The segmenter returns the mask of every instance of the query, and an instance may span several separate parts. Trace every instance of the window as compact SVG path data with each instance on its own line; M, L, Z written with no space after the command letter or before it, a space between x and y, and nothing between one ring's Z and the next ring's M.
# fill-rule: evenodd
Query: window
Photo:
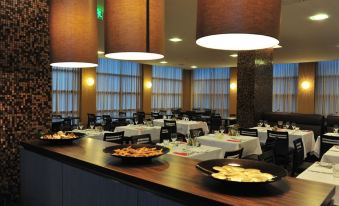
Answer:
M273 101L272 110L282 112L296 112L297 103L298 81L298 64L294 63L289 64L277 64L273 65Z
M319 62L317 67L316 76L315 104L316 108L316 113L324 115L335 114L339 112L339 59L334 61Z
M173 67L167 67L153 66L152 73L152 110L154 111L174 109L181 108L182 104L182 69Z
M80 68L66 68L52 67L52 110L53 114L65 116L79 116L80 92Z
M194 108L208 109L217 110L215 111L224 117L228 116L229 100L230 68L215 68L213 69L199 69L193 70L193 100Z
M96 102L97 114L101 115L104 114L117 115L119 111L125 111L128 115L132 115L132 113L137 111L140 107L140 76L141 70L139 64L131 62L119 61L108 59L99 58L99 65L97 68L97 89Z

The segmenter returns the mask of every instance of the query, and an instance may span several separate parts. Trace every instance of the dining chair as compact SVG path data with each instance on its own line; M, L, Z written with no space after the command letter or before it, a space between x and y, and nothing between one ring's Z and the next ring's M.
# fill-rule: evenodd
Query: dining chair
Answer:
M95 125L96 121L96 115L94 114L88 113L88 123L87 128L89 128L91 123Z
M240 128L239 129L240 136L241 135L245 136L258 137L258 130L256 129Z
M135 135L130 137L132 145L133 144L152 144L151 135L149 134L144 134L140 135Z
M240 159L242 158L243 148L240 148L240 149L232 151L226 151L224 155L224 158L229 159Z
M218 131L219 130L221 125L222 125L222 120L220 116L211 116L210 125L210 129L211 133L214 133L214 131Z
M124 131L120 131L122 132L106 133L104 133L103 141L105 141L119 144L123 144L124 142Z
M168 127L170 130L172 135L173 133L177 134L177 140L180 141L184 141L185 137L185 135L181 133L177 132L177 125L175 120L164 120L164 127Z
M190 134L191 138L195 138L200 136L204 136L204 132L202 128L197 128L195 129L190 129Z
M62 130L65 131L69 131L73 129L72 126L72 119L71 117L68 117L64 118L64 120L62 126Z
M161 127L160 134L160 143L164 142L162 141L166 139L171 140L171 129L168 127Z
M121 112L121 111L118 113L119 117L126 117L126 112Z
M323 135L320 136L320 158L322 157L324 153L326 153L329 149L335 145L339 145L339 138L335 136L331 136L323 134Z
M160 119L163 117L161 116L160 115L160 114L156 112L151 112L151 117L154 119Z
M280 132L267 130L267 141L270 137L270 139L275 139L273 150L274 152L276 164L281 165L282 165L286 168L289 165L291 158L289 157L293 155L293 149L289 147L289 137L288 132Z
M304 154L304 146L301 138L300 138L293 140L294 148L293 160L291 176L294 176L296 172L297 173L300 173L307 169L313 163L309 162L305 162L304 159L305 159Z
M275 160L274 151L272 150L267 150L269 151L265 151L260 155L258 157L259 160L262 161L269 163L275 164Z

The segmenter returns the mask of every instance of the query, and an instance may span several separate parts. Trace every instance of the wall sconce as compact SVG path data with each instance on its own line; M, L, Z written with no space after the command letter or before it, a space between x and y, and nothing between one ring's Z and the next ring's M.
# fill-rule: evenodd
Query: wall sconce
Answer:
M93 86L95 82L95 81L92 77L88 77L86 81L87 85L89 86Z
M146 88L150 89L151 87L152 89L152 82L151 81L147 81L145 84Z
M307 90L311 87L309 86L311 86L309 81L303 81L301 84L302 89Z
M231 83L230 85L230 89L233 90L235 90L237 88L237 84L235 83Z

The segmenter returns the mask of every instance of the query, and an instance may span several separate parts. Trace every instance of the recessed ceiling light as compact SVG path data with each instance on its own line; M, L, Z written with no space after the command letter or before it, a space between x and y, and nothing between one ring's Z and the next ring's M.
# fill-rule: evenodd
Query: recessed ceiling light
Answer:
M172 37L174 38L170 38L169 41L174 42L179 42L184 41L182 39L177 37Z
M310 20L315 21L321 21L329 18L329 15L328 15L324 13L318 13L320 14L316 14L314 15L309 17Z
M160 63L163 64L167 64L169 62L165 61L161 61Z
M194 65L191 66L192 69L196 69L198 67Z
M236 58L237 56L238 58L238 54L231 54L230 57Z
M276 49L277 48L282 48L282 46L280 45L275 45L277 46L272 47Z
M97 52L99 55L104 54L104 51L99 51Z

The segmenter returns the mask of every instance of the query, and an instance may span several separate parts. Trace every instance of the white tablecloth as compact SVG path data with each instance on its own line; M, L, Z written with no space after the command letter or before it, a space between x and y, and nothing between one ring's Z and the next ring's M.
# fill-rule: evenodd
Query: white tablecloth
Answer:
M204 160L217 159L221 159L224 157L224 153L223 153L221 148L214 147L202 145L199 147L195 147L189 146L188 147L186 143L179 143L178 146L173 146L175 145L171 143L167 146L171 149L168 154L190 158L199 160L204 161ZM162 145L163 147L163 144L159 144L157 145Z
M100 140L103 140L104 134L105 133L113 133L109 131L99 131L94 129L90 129L80 130L76 129L71 131L76 132L85 133L86 137L92 138Z
M338 146L334 146L331 148L322 156L321 161L321 162L325 162L335 164L339 164L339 148Z
M323 183L335 185L336 186L336 190L334 198L334 203L335 205L339 205L339 178L335 178L333 175L333 171L332 168L328 168L320 166L319 165L317 162L312 165L306 170L304 172L297 176L297 178L307 180Z
M187 135L189 134L190 129L202 128L205 134L208 134L209 130L206 122L196 121L190 121L178 120L176 121L177 127L177 132L180 133ZM164 119L156 119L152 121L155 126L164 126Z
M316 142L315 141L314 151L315 157L316 155L319 159L320 155L320 138L318 135ZM339 134L337 133L326 133L325 135L338 137L339 139Z
M130 136L146 134L150 134L151 136L152 141L159 141L160 139L160 133L161 127L157 126L151 127L144 125L129 125L125 126L122 126L116 127L114 131L117 132L125 131L124 136L130 137Z
M307 153L315 151L314 150L315 142L314 138L314 134L313 131L305 130L295 130L285 129L281 129L278 131L284 132L288 132L289 136L289 147L294 148L294 146L293 141L296 139L301 138L304 146L304 155L305 159L307 157ZM260 140L260 142L265 143L267 138L267 130L271 130L271 128L259 127L255 127L252 129L257 129L258 131L258 136Z
M250 155L254 154L258 155L262 154L262 150L261 149L259 140L257 137L241 136L235 136L237 137L227 135L225 134L221 136L213 134L210 134L206 136L201 136L197 138L198 141L203 145L204 145L221 148L223 154L227 151L232 151L237 150L241 148L244 148L242 156L244 157Z

